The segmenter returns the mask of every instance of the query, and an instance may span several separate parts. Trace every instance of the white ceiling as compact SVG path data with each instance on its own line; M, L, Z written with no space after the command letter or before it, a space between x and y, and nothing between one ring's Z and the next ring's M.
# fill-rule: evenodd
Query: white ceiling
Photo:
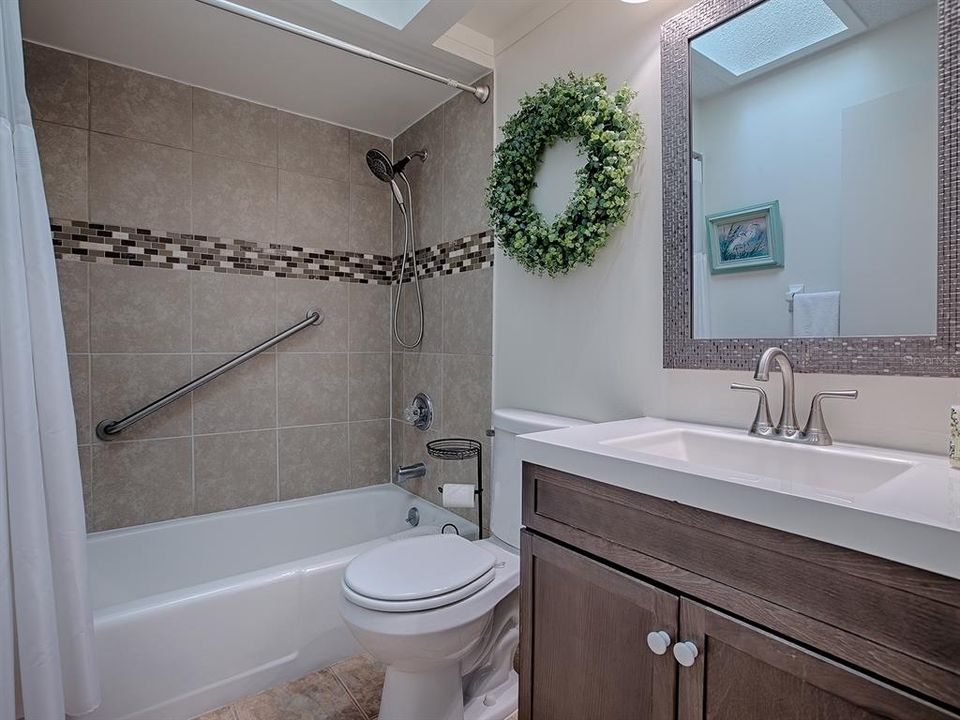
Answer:
M492 39L495 53L501 52L560 10L569 5L572 0L480 0L462 19L459 24Z
M454 94L450 88L190 0L21 0L23 35L27 39L291 111L392 138ZM489 68L433 44L469 14L471 23L492 33L508 27L512 36L527 22L524 34L541 22L538 6L554 7L558 0L432 0L401 31L328 0L236 0L242 4L382 54L470 84L489 72ZM491 36L490 47L498 45Z
M812 44L798 52L791 53L780 60L768 63L737 77L699 52L696 47L697 39L691 43L691 92L695 99L704 99L726 91L735 86L837 44L934 5L935 0L823 0L847 25L848 30L823 41ZM745 18L763 6L738 16L739 20ZM753 51L746 47L742 52L747 55ZM769 31L774 34L777 29L770 25ZM700 41L710 35L712 31L700 37Z

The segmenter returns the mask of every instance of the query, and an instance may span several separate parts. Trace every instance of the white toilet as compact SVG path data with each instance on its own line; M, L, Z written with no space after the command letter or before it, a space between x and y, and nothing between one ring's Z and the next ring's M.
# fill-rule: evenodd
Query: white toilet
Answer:
M345 622L362 646L387 667L379 720L503 720L517 709L517 675L512 665L519 634L519 548L521 517L521 463L515 450L516 435L584 424L578 420L514 409L501 409L493 412L495 434L493 452L490 527L493 537L472 542L455 535L432 534L387 543L357 556L346 568L341 588L340 612Z

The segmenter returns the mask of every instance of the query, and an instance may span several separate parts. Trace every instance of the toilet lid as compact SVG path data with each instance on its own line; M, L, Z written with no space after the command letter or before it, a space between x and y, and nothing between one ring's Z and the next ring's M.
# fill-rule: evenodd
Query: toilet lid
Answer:
M491 572L495 563L495 556L487 550L457 535L435 534L388 542L358 556L347 565L343 584L357 595L383 601L411 601L447 595L471 585Z

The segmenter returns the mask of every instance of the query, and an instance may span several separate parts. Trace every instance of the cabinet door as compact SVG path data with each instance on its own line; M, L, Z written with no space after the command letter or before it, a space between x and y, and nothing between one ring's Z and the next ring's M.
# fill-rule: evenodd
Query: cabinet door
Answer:
M667 646L660 656L648 648L647 635L657 630L667 633L672 641L676 633L679 598L540 537L524 532L522 540L521 629L521 675L520 716L522 720L674 720L677 666Z
M683 598L681 602L680 630L674 650L677 662L693 663L679 668L678 720L924 720L957 720L958 716L895 689L858 672L748 624Z

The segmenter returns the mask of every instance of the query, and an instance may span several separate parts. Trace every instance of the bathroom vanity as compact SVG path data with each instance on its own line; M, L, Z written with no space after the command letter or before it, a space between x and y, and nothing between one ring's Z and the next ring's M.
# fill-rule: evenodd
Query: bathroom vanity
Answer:
M524 464L521 605L521 718L532 720L647 718L652 720L891 719L960 718L960 472L951 471L940 458L846 446L827 448L794 447L745 436L742 432L642 418L540 434L518 439ZM776 453L781 462L771 466L768 453Z

